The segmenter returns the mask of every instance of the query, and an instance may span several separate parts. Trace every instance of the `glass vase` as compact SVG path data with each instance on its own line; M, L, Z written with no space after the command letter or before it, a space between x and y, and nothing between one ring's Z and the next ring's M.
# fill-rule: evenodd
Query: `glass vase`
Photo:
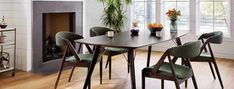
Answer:
M171 21L170 26L170 32L177 32L177 21Z

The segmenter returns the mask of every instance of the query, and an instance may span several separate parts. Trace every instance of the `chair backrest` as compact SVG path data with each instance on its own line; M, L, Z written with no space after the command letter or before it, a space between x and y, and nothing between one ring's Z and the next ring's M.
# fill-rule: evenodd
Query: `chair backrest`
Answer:
M61 46L65 44L65 42L73 42L73 41L78 39L82 39L83 37L77 34L71 32L67 32L64 31L56 33L56 44L57 46Z
M177 47L174 47L170 49L171 51L170 50L170 55L177 57L186 58L192 58L198 56L200 53L201 42L199 41L192 41L194 42L189 42Z
M223 32L219 31L215 31L214 33L213 31L213 36L209 37L207 40L211 43L217 44L221 44L223 41Z
M205 33L200 36L199 39L208 39L206 41L210 43L217 44L221 44L223 41L223 32L219 31L215 31L210 33Z
M92 37L101 35L105 35L107 31L114 31L112 29L104 27L94 27L90 28L90 36Z

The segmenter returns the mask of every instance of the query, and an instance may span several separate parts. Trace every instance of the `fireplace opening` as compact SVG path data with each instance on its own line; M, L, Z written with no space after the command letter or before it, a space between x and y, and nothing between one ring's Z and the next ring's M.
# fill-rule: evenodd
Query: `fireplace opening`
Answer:
M57 59L62 58L63 52L65 49L65 47L60 47L56 46L55 40L55 36L57 32L64 31L74 32L75 30L75 12L65 12L61 13L43 13L42 16L42 20L43 34L42 38L43 42L43 62L47 62L48 61Z

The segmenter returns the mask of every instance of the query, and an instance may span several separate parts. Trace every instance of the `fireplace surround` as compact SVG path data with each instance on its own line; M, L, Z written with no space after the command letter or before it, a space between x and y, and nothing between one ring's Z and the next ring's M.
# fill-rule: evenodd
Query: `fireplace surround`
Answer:
M33 15L32 20L33 24L32 37L32 65L33 63L32 70L34 72L41 73L45 74L54 72L58 70L60 66L61 62L61 58L52 58L52 60L45 60L45 56L42 55L45 54L46 47L45 49L46 41L42 39L44 38L48 38L52 39L51 43L52 42L54 41L54 35L56 31L54 30L63 31L71 31L76 33L82 35L83 31L83 2L81 1L33 1ZM46 29L51 31L55 31L49 38L48 36L44 31ZM55 15L61 15L62 17L58 17L54 17L50 20L53 22L48 21L46 22L45 18L47 17L48 18ZM67 14L69 19L66 21L61 18L66 14ZM63 25L65 26L57 25L51 25L54 24L59 23ZM47 23L46 25L50 25L46 27L45 23ZM55 18L59 18L56 21ZM65 25L68 24L67 26ZM49 27L52 26L54 27Z

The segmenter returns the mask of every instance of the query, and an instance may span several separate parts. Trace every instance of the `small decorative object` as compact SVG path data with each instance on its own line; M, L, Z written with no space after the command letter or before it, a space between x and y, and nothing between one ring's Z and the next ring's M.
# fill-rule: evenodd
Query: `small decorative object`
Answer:
M7 22L6 24L5 19L3 15L2 21L0 23L0 27L3 29L7 27Z
M132 36L137 35L138 35L139 31L139 30L132 29L131 31L131 35L134 35Z
M133 22L132 20L132 28L136 29L137 27L138 29L138 23L139 21L138 20L134 20Z
M114 31L109 31L105 34L109 37L112 38L114 35Z
M139 31L138 22L140 21L134 20L132 23L131 35L138 35Z
M148 23L148 28L151 33L151 35L161 36L161 33L160 35L162 28L163 30L163 25L160 23L150 23L149 25Z
M1 35L0 38L0 43L4 43L6 41L4 40L6 36L5 35Z
M177 10L173 8L172 10L168 10L168 12L166 14L169 18L171 22L170 23L170 31L173 32L177 32L177 21L179 16L181 16L180 10Z

